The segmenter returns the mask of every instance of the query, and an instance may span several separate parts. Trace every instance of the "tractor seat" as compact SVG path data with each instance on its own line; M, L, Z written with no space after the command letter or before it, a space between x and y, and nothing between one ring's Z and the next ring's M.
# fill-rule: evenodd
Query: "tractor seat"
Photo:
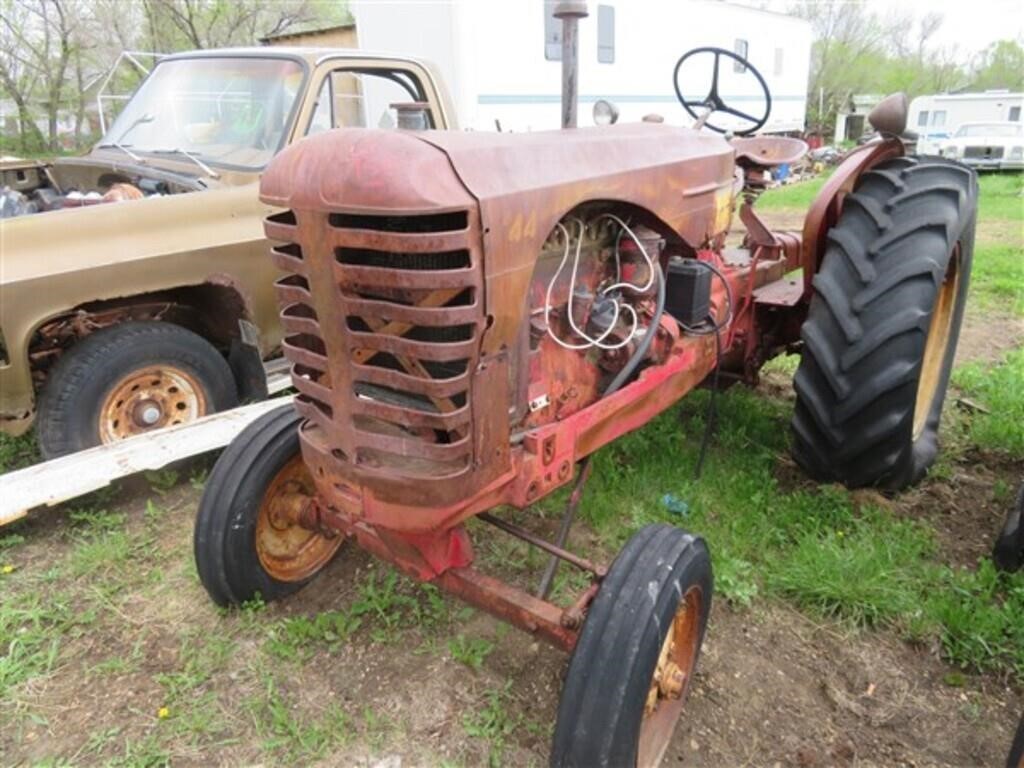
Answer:
M808 150L807 143L797 138L757 136L745 138L733 138L730 142L736 152L736 163L746 169L767 169L786 164L791 164L803 157Z

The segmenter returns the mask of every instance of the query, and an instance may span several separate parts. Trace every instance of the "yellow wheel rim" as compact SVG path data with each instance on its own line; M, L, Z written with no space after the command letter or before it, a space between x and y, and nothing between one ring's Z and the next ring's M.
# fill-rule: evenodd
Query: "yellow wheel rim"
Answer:
M700 587L692 586L684 595L662 646L646 699L638 749L637 767L642 768L657 766L663 757L680 716L693 673L700 644L700 628L703 609L703 595Z
M344 539L341 535L326 536L320 532L302 527L299 521L303 507L315 493L314 483L300 455L296 455L281 469L268 486L261 502L256 524L255 541L258 559L267 573L280 582L297 582L312 576L331 560Z
M942 283L939 288L928 329L916 396L912 434L915 441L922 435L927 424L938 392L947 352L951 342L950 337L961 280L960 257L959 243L952 254Z

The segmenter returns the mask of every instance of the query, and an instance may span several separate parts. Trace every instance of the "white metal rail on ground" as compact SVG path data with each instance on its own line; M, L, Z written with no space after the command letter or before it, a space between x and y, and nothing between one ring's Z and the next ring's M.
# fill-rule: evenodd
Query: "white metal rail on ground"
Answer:
M239 407L211 415L190 423L165 428L41 463L0 476L0 527L26 516L28 511L37 507L50 506L76 498L109 485L113 481L144 471L160 469L172 463L224 447L249 424L265 413L291 401L291 397L273 397L290 386L286 360L276 360L266 365L268 390L272 397L268 400Z

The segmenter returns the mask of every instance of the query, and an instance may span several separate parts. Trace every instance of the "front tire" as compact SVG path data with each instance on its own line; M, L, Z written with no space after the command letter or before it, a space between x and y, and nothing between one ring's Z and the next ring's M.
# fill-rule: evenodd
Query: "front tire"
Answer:
M194 532L194 555L200 580L212 600L220 606L239 605L258 596L267 602L295 593L331 561L344 539L341 535L330 536L301 527L286 515L292 505L315 494L315 486L301 458L298 430L301 419L290 403L265 414L245 428L224 451L212 470L198 508Z
M126 322L91 333L62 355L50 374L39 400L36 427L41 453L49 459L175 424L186 423L238 404L237 390L229 365L206 339L178 325L158 322Z
M972 259L978 193L976 175L965 166L934 158L903 158L887 161L866 172L846 199L838 224L830 230L822 267L814 279L815 293L801 335L805 345L794 382L797 398L793 422L793 456L809 475L821 481L839 481L850 487L876 486L896 491L920 480L937 455L939 421L962 323Z
M591 605L570 663L560 701L551 759L551 766L582 768L658 765L667 749L693 677L711 606L712 576L710 556L703 540L668 525L649 525L633 536L616 558Z

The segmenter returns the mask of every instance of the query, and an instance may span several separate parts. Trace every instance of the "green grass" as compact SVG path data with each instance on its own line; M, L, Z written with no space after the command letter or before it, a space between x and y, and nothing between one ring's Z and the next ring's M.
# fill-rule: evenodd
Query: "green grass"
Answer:
M788 405L737 387L719 396L718 431L700 481L693 478L708 393L697 392L646 426L597 453L595 471L580 511L611 549L617 549L631 534L649 522L666 521L700 533L709 542L716 570L716 590L734 605L747 605L763 597L785 600L814 615L830 618L853 628L889 628L910 639L939 641L947 660L964 667L995 670L1024 682L1023 645L1016 651L1013 642L1019 634L1014 624L1024 612L1024 573L977 583L981 571L954 570L941 563L932 531L925 522L904 520L886 507L860 504L853 494L837 486L818 486L778 471L787 464ZM988 449L1019 438L1024 418L1015 416L1024 405L1024 389L1010 380L1021 381L1024 352L1017 352L1008 365L960 381L970 397L1000 396L992 405L993 415L1005 413L1011 418L973 421L968 426L971 444ZM666 493L684 504L665 504Z
M1013 173L988 173L979 175L980 198L979 203L979 219L984 220L1003 220L1020 221L1024 220L1024 173L1015 172Z
M19 437L13 437L0 432L0 474L32 465L41 460L34 434L30 432Z
M494 649L494 644L485 638L469 636L459 634L448 641L448 649L453 659L474 670L480 670L487 657Z
M757 209L768 210L789 208L807 210L831 174L830 169L811 179L781 186L767 191L760 196L757 201Z
M971 305L980 306L986 309L1001 309L1019 317L1024 317L1024 254L1020 243L1013 245L978 242L975 248L970 280L968 300Z
M1024 459L1024 349L1017 349L1009 353L1001 365L989 366L978 363L967 364L954 371L953 384L958 388L970 394L971 398L983 406L987 411L972 414L969 421L968 432L970 440L979 447L989 451L1003 453L1013 459Z
M499 766L504 764L503 758L508 739L521 725L520 719L509 713L507 705L511 697L511 680L502 686L488 689L484 694L483 701L463 717L463 728L469 736L487 741L489 746L488 762L490 766Z

